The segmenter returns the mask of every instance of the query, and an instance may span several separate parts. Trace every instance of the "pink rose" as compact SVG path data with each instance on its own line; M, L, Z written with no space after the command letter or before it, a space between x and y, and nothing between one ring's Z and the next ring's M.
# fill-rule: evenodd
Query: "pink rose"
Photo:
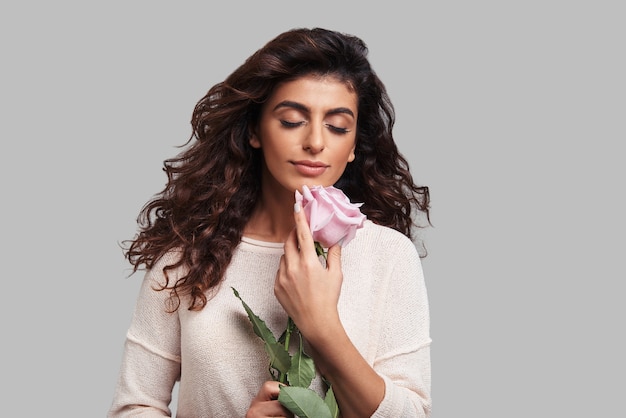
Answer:
M313 237L313 240L328 248L339 242L345 247L356 235L356 230L362 227L366 217L359 209L363 203L351 203L349 199L341 190L331 186L325 188L320 186L314 186L310 189L304 184L302 194L297 189L295 193L296 202L300 203L308 220Z

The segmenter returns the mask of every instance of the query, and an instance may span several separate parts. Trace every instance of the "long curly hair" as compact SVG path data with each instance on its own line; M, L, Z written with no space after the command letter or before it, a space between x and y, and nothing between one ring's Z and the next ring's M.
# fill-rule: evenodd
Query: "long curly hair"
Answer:
M170 289L175 302L172 311L179 309L181 296L189 296L189 310L201 310L207 303L207 291L219 284L231 260L234 248L240 243L243 230L260 196L262 153L249 145L249 132L258 122L263 103L267 101L278 84L312 74L324 76L330 75L349 85L358 95L358 112L355 157L336 184L353 202L363 202L362 211L373 222L393 228L412 238L417 213L424 215L429 225L429 188L414 183L406 160L399 152L392 136L395 114L384 85L372 69L367 57L368 47L359 37L319 28L297 28L279 35L253 54L225 80L215 85L196 104L191 119L192 133L184 148L176 157L165 160L163 166L167 179L166 187L142 208L137 219L139 230L134 239L125 241L124 253L135 273L142 265L148 270L169 251L179 251L177 263L163 267L166 281L160 290ZM168 271L185 266L185 274L175 280L168 278Z

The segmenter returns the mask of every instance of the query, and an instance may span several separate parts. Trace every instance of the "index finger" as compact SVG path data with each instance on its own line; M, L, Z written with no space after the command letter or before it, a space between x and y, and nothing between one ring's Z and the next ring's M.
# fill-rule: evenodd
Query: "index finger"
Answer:
M297 241L301 250L305 252L315 252L315 249L313 239L307 219L300 202L296 202L294 205L294 216L296 227L296 233Z

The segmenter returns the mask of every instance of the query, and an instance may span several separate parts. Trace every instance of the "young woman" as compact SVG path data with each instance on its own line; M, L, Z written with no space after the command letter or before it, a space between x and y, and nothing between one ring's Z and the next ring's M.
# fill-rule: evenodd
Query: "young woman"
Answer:
M236 288L244 300L277 336L284 330L289 315L295 322L315 363L318 375L311 386L322 396L331 383L342 417L428 417L431 410L429 310L420 257L412 240L415 215L429 213L428 187L417 187L392 137L394 113L384 86L368 63L366 45L357 37L317 28L288 30L266 44L222 82L211 88L195 107L192 118L193 134L183 153L164 162L168 186L141 210L139 234L126 246L126 256L135 269L147 269L127 337L120 374L109 416L169 416L173 386L179 381L176 417L292 417L277 399L280 388L268 372L268 356L231 288ZM326 266L318 259L307 220L293 193L307 187L335 185L354 202L360 202L367 220L347 246L331 246Z

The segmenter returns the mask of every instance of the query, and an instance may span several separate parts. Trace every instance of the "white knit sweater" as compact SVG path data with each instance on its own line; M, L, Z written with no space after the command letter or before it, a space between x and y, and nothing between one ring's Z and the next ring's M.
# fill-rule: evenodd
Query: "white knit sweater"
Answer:
M179 310L172 314L166 312L167 291L153 291L154 282L163 283L162 267L175 261L175 253L168 254L145 275L126 340L119 379L108 417L155 417L172 416L169 408L174 384L179 380L177 417L228 418L244 417L250 402L265 381L271 379L262 340L255 335L241 302L234 295L231 287L237 289L241 297L260 318L264 320L278 339L286 325L287 316L273 294L273 286L283 248L283 243L270 243L244 238L236 249L222 284L213 291L205 308L199 312L187 310L184 299ZM428 417L430 412L430 349L428 300L419 256L412 242L397 231L367 221L353 240L342 250L343 283L338 307L341 320L353 343L367 361L384 379L386 386L384 398L373 416L379 418ZM313 383L313 388L324 394L319 375Z

